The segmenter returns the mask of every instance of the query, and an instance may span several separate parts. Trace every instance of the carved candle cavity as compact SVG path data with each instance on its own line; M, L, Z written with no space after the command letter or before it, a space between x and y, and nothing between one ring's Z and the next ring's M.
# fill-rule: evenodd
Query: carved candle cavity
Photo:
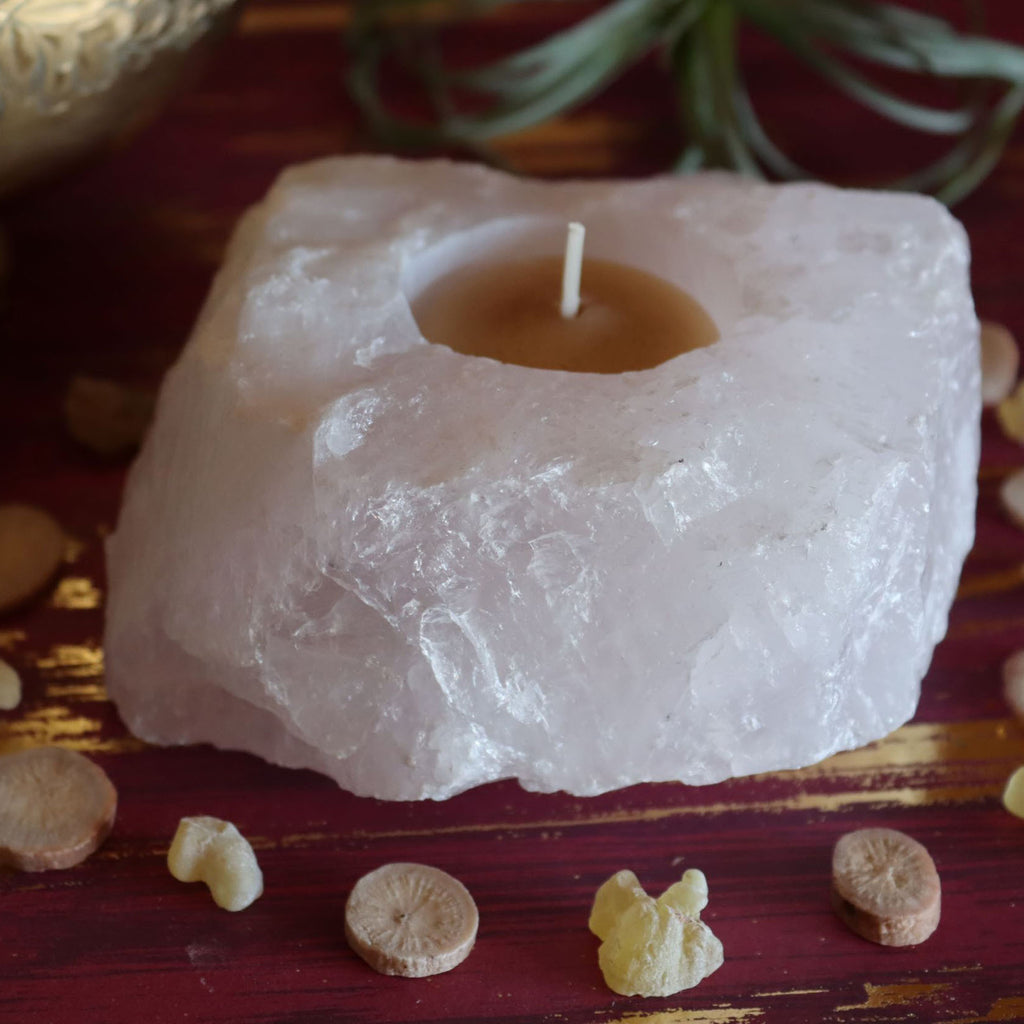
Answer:
M882 736L910 717L972 540L980 409L978 344L963 230L939 205L923 197L849 192L813 185L775 187L718 175L633 182L547 183L519 180L476 166L352 157L291 169L240 226L192 339L164 384L155 423L129 481L117 530L109 541L108 687L131 730L156 743L209 741L329 774L350 791L385 798L442 798L488 780L517 776L526 788L592 794L652 779L706 784L734 775L803 765ZM470 267L491 278L492 293L556 295L567 219L587 224L580 325L603 260L623 265L611 272L635 299L648 285L663 293L630 311L652 317L642 351L598 341L592 362L575 340L526 353L503 337L506 315L450 308ZM450 305L432 327L432 295Z
M714 342L719 334L709 316L692 296L650 273L607 260L583 260L580 310L568 317L559 314L559 284L563 268L561 258L550 256L508 261L492 260L464 267L438 281L413 303L413 312L425 338L462 353L535 368L581 372L616 373L653 368L682 353Z

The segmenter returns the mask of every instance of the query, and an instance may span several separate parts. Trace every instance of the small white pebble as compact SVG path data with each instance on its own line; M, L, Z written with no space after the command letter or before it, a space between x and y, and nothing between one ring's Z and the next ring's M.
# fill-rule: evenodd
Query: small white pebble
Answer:
M0 710L12 710L19 705L22 695L22 686L20 677L16 670L7 662L0 659Z
M1005 808L1014 816L1024 819L1024 765L1014 771L1009 778L1005 787L1002 798Z
M1024 722L1024 648L1009 656L1003 664L1002 669L1003 691L1005 700L1014 714Z
M997 405L1009 396L1012 391L1018 375L1020 358L1017 344L1013 334L1003 325L989 321L981 321L981 367L983 404L988 407Z
M1024 529L1024 468L1014 472L1004 480L1000 488L1000 500L1009 519L1017 526Z
M185 882L201 881L206 883L216 904L229 911L239 911L251 905L263 893L263 876L251 846L232 823L208 816L182 817L168 853L167 861L170 872L177 880Z

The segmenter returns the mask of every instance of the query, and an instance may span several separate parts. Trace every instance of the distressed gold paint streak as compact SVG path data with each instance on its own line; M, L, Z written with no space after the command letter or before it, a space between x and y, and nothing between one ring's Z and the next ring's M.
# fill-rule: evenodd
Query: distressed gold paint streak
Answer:
M316 4L286 4L246 8L239 21L239 31L243 34L265 34L292 31L335 31L346 28L351 22L350 4L324 2ZM421 24L451 19L451 4L440 1L430 6L418 6L415 12L403 20L400 15L392 15L391 22L407 21ZM542 7L526 22L521 12L513 12L497 9L486 13L486 22L491 25L514 21L518 26L534 22L543 25L555 23L558 15L546 17Z
M144 744L130 736L118 738L103 738L101 734L103 724L101 720L72 713L69 709L61 707L46 707L31 711L16 720L0 723L0 755L31 747L50 744L57 745L80 751L124 753L144 749Z
M656 1011L651 1013L635 1012L610 1020L602 1020L600 1024L729 1024L757 1019L764 1016L765 1010L759 1007L720 1007L700 1010L682 1010Z
M82 645L53 645L48 654L36 659L36 665L39 670L59 677L76 678L89 678L102 676L103 670L103 649L93 643Z
M646 132L634 130L619 134L615 129L619 127L635 129L636 123L625 125L607 119L596 133L591 133L591 125L583 125L584 132L565 132L571 135L578 135L577 141L566 142L565 148L572 150L574 162L580 172L601 173L613 170L621 160L622 147L653 133L655 129ZM513 138L505 138L491 143L491 148L512 167L529 167L531 174L554 173L565 163L565 150L544 139L524 133Z
M529 166L530 174L554 173L565 164L565 151L543 143L535 145L533 140L519 138L515 140L504 139L493 142L489 145L500 157L513 166ZM621 160L621 144L617 144L611 139L595 139L568 145L579 173L598 173L612 171Z
M69 738L61 734L49 735L45 733L15 735L15 736L4 735L4 731L0 731L0 756L43 745L55 745L83 753L126 754L138 752L147 748L147 744L130 736L105 739L95 736Z
M333 846L351 837L352 834L346 834L331 832L306 832L291 834L276 838L257 836L246 836L254 849L301 849L314 848L320 846ZM355 833L362 839L363 833Z
M523 822L507 822L374 832L356 829L348 835L362 839L409 838L469 833L514 832L534 831L538 829L565 829L620 824L652 823L668 819L693 816L710 817L739 812L781 813L799 811L833 812L860 805L914 807L982 802L999 796L1003 787L1003 781L983 785L908 787L880 791L862 790L827 793L799 793L791 797L776 800L721 802L703 805L691 805L610 812L577 819L553 819Z
M646 124L635 119L616 118L604 113L588 113L565 118L557 118L503 137L502 144L514 148L538 145L545 147L574 147L582 145L619 145L637 141L654 128L653 124Z
M350 837L339 833L316 832L318 833L295 833L279 837L275 837L247 834L246 838L254 850L304 849L316 847L322 845L333 846Z
M950 983L933 983L909 982L880 985L864 982L866 999L863 1003L836 1007L839 1012L907 1005L923 1000L932 1001L953 987Z
M753 993L753 998L768 998L817 994L825 993L829 991L827 988L811 988L807 989L783 990Z
M74 564L80 557L87 545L83 542L73 537L67 536L65 540L64 561L68 564Z
M275 849L279 847L280 843L278 840L269 837L247 834L245 838L254 851L262 851Z
M979 482L999 482L1020 468L1020 465L1001 464L996 465L990 465L979 468L978 475Z
M85 737L91 734L98 735L103 725L99 720L71 713L68 709L61 707L45 707L30 711L21 718L7 724L4 730L12 739L33 742L52 742Z
M254 850L298 849L313 848L322 845L332 846L349 837L338 833L332 833L318 832L316 833L296 833L277 838L247 835L247 838Z
M9 651L13 650L16 645L23 642L27 639L27 635L22 629L8 629L4 630L0 630L0 650Z
M109 699L102 681L82 683L52 683L46 686L46 697L53 700L63 700L67 699L82 702L103 702Z
M93 610L101 607L103 598L102 591L96 587L92 580L85 577L66 577L59 582L50 599L50 606L59 609L82 610Z
M941 723L909 723L879 741L866 747L839 753L820 763L783 777L797 776L804 779L817 777L870 772L915 766L923 766L943 769L956 762L973 762L1003 759L1012 760L1024 753L1024 743L1007 728L1008 719L1000 718Z
M1014 632L1024 627L1024 616L1020 615L1010 617L992 618L957 624L948 630L947 639L959 639L998 635L1008 632Z
M958 588L956 598L959 600L1000 593L1019 588L1024 581L1024 565L1017 565L1007 569L969 576L962 580Z
M995 1001L986 1016L950 1019L943 1020L941 1024L993 1024L993 1022L1019 1021L1024 1020L1024 997L1004 997Z
M350 13L339 4L319 4L315 5L283 5L276 7L249 8L243 11L238 30L243 34L255 34L276 33L284 31L333 31L346 28L350 21Z
M156 857L165 858L171 844L172 837L168 836L166 840L155 842L134 841L120 838L116 845L109 842L91 855L93 860L116 861L125 861Z
M277 845L283 848L291 848L313 846L325 842L333 841L339 838L329 833L319 832L309 832L307 833L297 833L284 836L279 839Z

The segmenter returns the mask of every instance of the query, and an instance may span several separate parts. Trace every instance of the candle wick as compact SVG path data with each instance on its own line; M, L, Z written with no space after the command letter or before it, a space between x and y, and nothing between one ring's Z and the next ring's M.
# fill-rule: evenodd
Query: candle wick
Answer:
M578 314L580 303L580 286L585 229L581 223L571 221L568 226L562 280L562 290L560 311L563 318L573 318Z

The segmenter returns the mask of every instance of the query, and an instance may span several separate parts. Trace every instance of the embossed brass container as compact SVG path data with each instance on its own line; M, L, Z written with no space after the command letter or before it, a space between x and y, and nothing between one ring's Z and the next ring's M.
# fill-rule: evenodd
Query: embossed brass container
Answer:
M173 88L181 73L198 58L227 24L237 0L0 0L0 196L74 161L105 142L114 140L153 113Z

